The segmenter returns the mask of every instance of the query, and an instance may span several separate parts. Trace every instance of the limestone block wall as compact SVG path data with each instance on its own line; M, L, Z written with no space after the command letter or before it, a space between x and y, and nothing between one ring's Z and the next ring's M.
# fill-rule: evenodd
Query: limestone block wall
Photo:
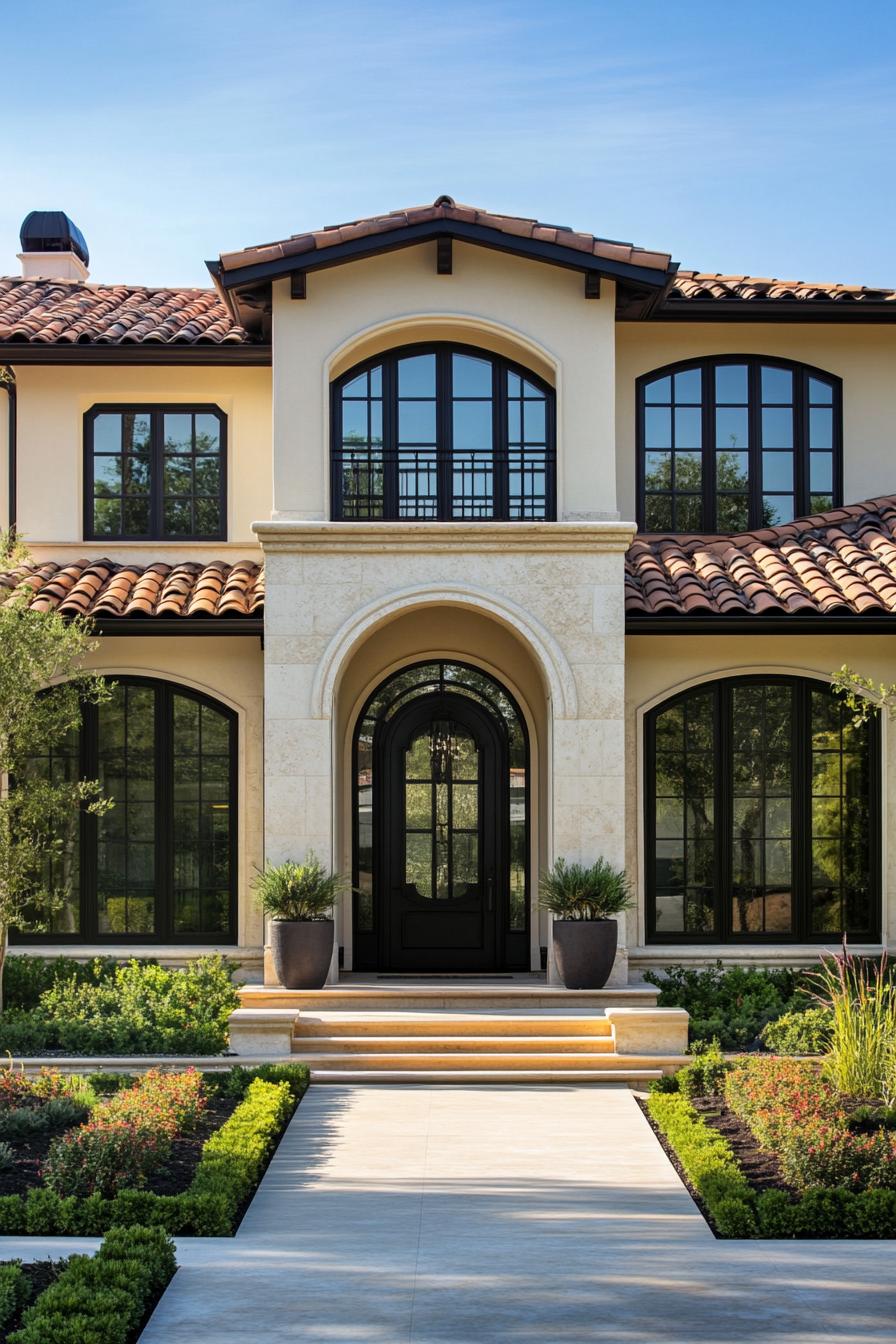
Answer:
M387 622L416 609L445 608L444 647L450 649L451 608L470 607L509 627L531 652L543 679L548 737L545 863L558 856L585 860L601 854L620 865L625 859L624 649L623 556L634 529L630 525L605 522L538 524L361 524L272 521L255 525L266 554L265 654L265 851L269 861L300 857L311 847L327 863L339 862L336 843L343 797L338 777L340 753L335 727L341 673L369 636Z

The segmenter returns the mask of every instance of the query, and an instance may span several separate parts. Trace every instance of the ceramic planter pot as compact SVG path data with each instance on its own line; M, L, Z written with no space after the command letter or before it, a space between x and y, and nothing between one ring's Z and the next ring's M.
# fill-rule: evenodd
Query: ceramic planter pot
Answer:
M593 920L562 920L554 919L552 927L553 947L556 966L565 987L571 989L599 989L604 987L613 967L618 941L618 925L615 919Z
M335 925L333 919L300 921L275 920L270 922L270 944L273 963L278 982L286 989L319 989L325 984L332 958Z

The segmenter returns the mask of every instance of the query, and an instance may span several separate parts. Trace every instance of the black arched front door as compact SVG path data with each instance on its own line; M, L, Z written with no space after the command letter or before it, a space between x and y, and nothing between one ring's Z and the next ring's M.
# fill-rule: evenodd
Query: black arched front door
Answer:
M398 971L488 971L498 966L500 909L504 903L498 886L507 865L505 850L509 814L507 745L492 715L466 695L443 691L409 700L382 729L375 744L378 836L377 884L382 901L380 965Z

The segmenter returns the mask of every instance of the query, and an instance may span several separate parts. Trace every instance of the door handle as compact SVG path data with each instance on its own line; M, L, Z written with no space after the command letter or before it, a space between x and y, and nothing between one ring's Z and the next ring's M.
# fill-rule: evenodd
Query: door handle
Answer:
M494 907L494 886L495 884L493 875L489 875L486 882L487 906L488 912L492 912Z

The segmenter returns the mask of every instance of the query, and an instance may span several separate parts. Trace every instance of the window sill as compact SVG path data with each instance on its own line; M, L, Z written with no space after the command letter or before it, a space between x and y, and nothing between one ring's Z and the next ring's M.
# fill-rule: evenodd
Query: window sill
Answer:
M832 955L840 952L842 945L838 938L829 943L718 943L696 944L657 943L629 948L629 966L653 967L659 965L686 964L703 965L720 960L727 964L754 965L814 965L823 954ZM885 945L879 942L849 944L849 950L853 955L875 957L881 955Z

